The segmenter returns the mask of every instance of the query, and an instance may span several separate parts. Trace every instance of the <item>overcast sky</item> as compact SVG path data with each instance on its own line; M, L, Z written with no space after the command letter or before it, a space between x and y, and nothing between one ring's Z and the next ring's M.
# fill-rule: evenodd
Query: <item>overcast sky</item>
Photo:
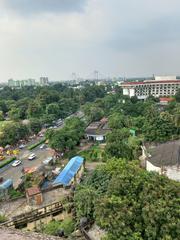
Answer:
M18 79L33 78L37 79L41 76L48 76L50 80L58 80L69 79L74 71L79 77L91 77L94 70L98 70L103 76L150 76L153 74L170 74L175 75L180 73L180 0L0 0L0 82L6 81L10 78Z

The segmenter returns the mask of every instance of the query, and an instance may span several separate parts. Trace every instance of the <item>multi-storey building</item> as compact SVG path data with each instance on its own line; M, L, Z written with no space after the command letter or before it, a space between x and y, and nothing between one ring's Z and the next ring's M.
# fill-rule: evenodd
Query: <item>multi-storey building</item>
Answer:
M180 87L180 80L176 79L176 77L155 77L155 79L153 80L146 80L142 82L125 82L121 84L121 85L123 89L123 94L131 97L136 96L140 99L145 99L149 96L151 95L155 97L170 96L171 96L175 95L177 91Z
M40 77L40 85L43 86L49 85L49 81L48 77Z
M25 86L36 86L37 84L35 80L35 79L18 80L9 79L8 82L8 86L12 88L21 88Z

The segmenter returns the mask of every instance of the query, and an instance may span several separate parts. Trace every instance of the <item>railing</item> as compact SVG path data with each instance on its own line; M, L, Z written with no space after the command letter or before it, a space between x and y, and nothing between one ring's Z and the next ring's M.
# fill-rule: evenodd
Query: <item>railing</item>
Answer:
M22 214L18 215L14 217L10 220L4 223L0 224L0 226L8 226L6 227L14 226L18 227L19 226L32 222L36 221L45 217L50 216L52 215L63 211L63 205L59 202L55 202L57 203L50 204L38 209L33 210L30 212L29 212Z

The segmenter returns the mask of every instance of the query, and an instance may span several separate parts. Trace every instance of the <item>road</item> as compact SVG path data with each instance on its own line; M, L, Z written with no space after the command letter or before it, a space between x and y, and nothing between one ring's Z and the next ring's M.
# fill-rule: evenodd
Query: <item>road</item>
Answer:
M36 143L41 141L44 138L42 137L38 137L34 140L31 140L25 148L21 150L19 156L16 158L22 160L22 164L16 167L13 167L11 166L2 173L0 173L0 177L2 177L5 179L9 179L9 178L13 180L13 184L15 188L18 184L20 177L21 179L22 173L22 168L25 167L38 167L43 163L41 162L54 154L50 148L40 149L40 146L39 146L32 150L31 151L27 149L28 147L29 146ZM34 160L30 161L28 160L28 156L32 153L33 153L37 156L36 157ZM76 116L81 117L84 115L80 112L78 112L69 116L69 117ZM56 130L60 129L64 127L64 119L62 125L57 128L56 129Z

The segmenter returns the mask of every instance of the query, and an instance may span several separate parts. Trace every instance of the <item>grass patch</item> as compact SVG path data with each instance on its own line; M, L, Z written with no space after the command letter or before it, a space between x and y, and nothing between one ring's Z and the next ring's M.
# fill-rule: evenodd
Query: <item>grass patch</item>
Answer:
M14 157L10 158L9 160L7 160L4 162L0 164L0 168L2 168L10 163L15 160L16 160L16 157Z
M44 143L45 143L46 139L44 139L39 142L35 144L29 146L28 149L29 150L31 150Z

